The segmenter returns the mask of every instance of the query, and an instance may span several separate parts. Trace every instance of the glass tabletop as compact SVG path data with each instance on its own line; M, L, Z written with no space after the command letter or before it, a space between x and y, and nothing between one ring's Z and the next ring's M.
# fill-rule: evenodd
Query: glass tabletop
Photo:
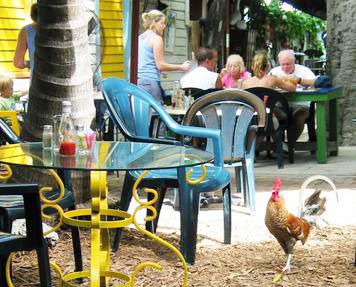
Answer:
M6 145L0 147L0 163L4 163L14 165L29 166L39 168L54 168L78 170L147 170L172 168L193 166L212 161L214 156L211 153L187 146L179 146L163 144L158 144L131 142L119 142L97 141L91 154L87 155L64 156L53 150L44 150L41 142L31 143L25 143Z

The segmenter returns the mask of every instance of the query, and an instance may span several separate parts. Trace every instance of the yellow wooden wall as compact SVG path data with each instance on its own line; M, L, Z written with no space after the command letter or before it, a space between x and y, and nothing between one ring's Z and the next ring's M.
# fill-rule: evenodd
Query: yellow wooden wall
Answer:
M36 0L0 0L0 73L9 75L14 78L30 77L28 70L20 70L14 67L13 62L13 57L16 46L18 33L21 27L31 22L30 16L30 9L31 5ZM100 9L99 16L101 18L105 37L101 36L101 44L104 55L102 61L102 78L113 76L124 78L124 58L123 35L123 4L121 0L100 0L99 5Z
M104 30L104 35L105 36L101 35L101 44L104 50L104 55L102 61L102 65L101 70L103 79L107 77L112 76L124 78L124 47L123 43L124 39L123 24L123 4L121 0L100 0L99 5L100 10L99 14Z
M7 74L11 77L16 78L29 77L29 71L26 69L22 70L15 68L13 64L13 60L14 52L16 48L17 39L19 31L25 24L31 23L30 14L30 10L31 4L36 1L26 0L0 0L0 74Z

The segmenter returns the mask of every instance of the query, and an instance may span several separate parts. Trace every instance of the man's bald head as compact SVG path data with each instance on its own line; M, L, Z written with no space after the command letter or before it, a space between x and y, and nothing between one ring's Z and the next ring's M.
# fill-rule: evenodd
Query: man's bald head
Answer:
M280 64L282 70L287 74L291 74L294 72L295 68L295 58L294 51L292 50L282 50L278 55L279 64Z

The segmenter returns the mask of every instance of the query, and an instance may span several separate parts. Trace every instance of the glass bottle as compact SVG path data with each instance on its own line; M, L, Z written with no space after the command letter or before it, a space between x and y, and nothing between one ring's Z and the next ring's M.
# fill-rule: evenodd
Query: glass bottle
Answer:
M59 127L59 153L63 155L74 155L76 151L75 133L74 128L73 121L71 115L71 102L67 101L63 101L62 104L62 115Z

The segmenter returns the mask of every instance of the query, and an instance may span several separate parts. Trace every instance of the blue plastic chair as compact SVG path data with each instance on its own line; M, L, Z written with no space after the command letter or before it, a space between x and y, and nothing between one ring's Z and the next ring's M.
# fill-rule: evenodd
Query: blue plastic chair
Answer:
M230 184L231 178L228 171L223 168L224 164L223 160L221 131L216 129L184 126L177 124L158 102L148 93L142 89L132 84L117 78L109 78L103 81L103 93L114 123L128 140L181 145L180 141L153 138L149 136L149 126L151 114L155 111L167 128L176 134L194 137L199 136L212 140L212 149L214 156L214 164L207 166L206 178L199 184L192 187L185 182L185 168L158 170L151 171L141 183L141 187L151 187L160 189L160 196L157 205L157 213L159 214L165 191L171 187L179 187L179 196L181 223L181 248L183 255L188 263L194 265L197 235L197 226L199 207L199 197L201 192L208 192L222 189L224 196L224 243L231 243L231 195ZM132 196L132 185L141 173L140 171L126 172L119 208L123 210L128 209ZM118 248L121 230L117 228L113 244L114 251ZM201 174L201 167L196 167L193 172L191 178L198 178ZM158 215L153 226L147 225L153 232L158 220Z
M251 212L255 212L255 190L254 167L254 159L257 129L265 126L266 115L264 103L259 98L252 94L245 91L244 90L222 90L209 93L195 100L187 112L183 120L183 125L191 125L198 122L209 128L217 128L222 131L223 147L223 151L225 167L234 167L235 171L237 190L241 191L246 207L250 208ZM251 125L252 120L257 113L257 125ZM211 146L208 141L206 149L211 151Z

